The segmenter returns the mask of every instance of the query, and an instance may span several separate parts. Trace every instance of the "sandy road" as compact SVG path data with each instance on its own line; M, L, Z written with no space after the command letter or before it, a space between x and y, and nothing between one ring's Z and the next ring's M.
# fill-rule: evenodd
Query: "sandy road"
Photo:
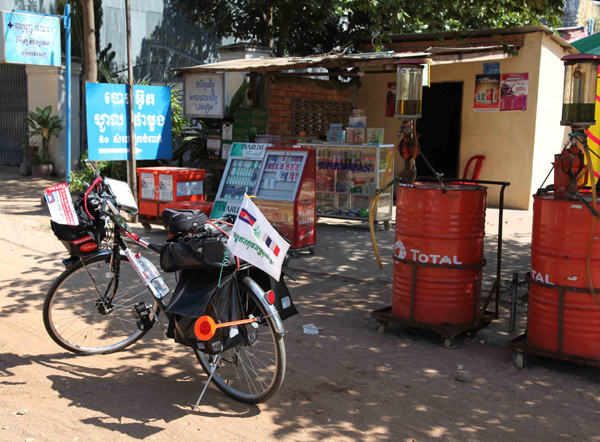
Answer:
M166 339L157 327L139 343L120 353L103 356L78 357L64 352L45 334L41 312L45 291L60 271L65 249L54 238L39 205L39 192L45 182L19 178L8 169L1 169L0 184L0 441L65 441L190 440L196 441L353 440L426 441L600 440L600 370L537 357L525 371L515 370L509 350L464 339L452 351L442 347L437 335L390 326L386 334L378 334L368 312L389 304L391 287L387 284L299 273L290 286L300 314L285 322L288 369L283 387L273 401L253 407L230 400L214 387L209 388L199 412L189 411L206 378L190 351ZM301 325L311 323L323 328L319 336L303 335ZM463 364L466 382L457 381L457 366Z

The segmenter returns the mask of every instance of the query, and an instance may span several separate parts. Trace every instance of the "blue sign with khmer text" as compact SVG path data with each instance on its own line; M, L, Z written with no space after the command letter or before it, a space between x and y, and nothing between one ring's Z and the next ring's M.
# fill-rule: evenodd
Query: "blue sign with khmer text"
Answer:
M58 17L44 14L20 12L0 12L0 62L20 64L54 66L61 66L61 46L60 21Z
M86 102L88 145L88 158L94 161L109 160L129 160L129 119L127 86L120 84L106 84L86 83ZM134 86L134 126L136 153L136 160L168 159L172 158L172 141L171 108L170 102L171 92L170 87L156 86Z

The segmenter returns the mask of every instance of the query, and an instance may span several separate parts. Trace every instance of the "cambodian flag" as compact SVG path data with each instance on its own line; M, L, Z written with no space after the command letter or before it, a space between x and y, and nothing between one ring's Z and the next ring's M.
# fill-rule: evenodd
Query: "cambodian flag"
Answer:
M263 239L263 240L269 249L273 251L274 254L277 258L279 255L280 249L271 238L266 235L265 235Z
M256 218L251 215L245 209L241 209L237 219L239 219L245 222L251 226L255 225L256 219Z

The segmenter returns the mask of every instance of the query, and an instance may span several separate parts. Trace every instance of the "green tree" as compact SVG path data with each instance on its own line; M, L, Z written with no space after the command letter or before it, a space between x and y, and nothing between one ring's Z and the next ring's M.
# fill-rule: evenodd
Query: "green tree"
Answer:
M202 25L215 36L219 38L233 37L273 47L278 57L286 54L307 55L316 51L325 52L351 44L354 37L372 35L376 44L386 40L389 35L416 32L434 32L457 31L536 24L543 21L551 25L557 25L564 0L329 0L173 0L174 7L193 23Z
M233 37L237 39L250 41L275 48L277 57L285 55L287 43L292 33L297 34L303 30L310 32L314 28L336 20L342 12L340 0L185 0L173 0L175 8L192 22L201 24L217 38Z
M438 33L452 31L465 31L489 28L503 28L544 23L553 26L561 25L559 18L562 13L563 0L346 0L345 3L348 10L352 11L350 29L361 25L368 29L367 35L373 35L376 43L385 41L389 35L416 32L425 32Z

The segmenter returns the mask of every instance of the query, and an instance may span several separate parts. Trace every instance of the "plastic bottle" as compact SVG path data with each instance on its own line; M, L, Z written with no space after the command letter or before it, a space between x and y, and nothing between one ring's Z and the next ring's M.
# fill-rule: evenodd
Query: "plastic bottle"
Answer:
M152 285L155 290L157 294L157 297L162 298L168 294L169 290L162 277L150 260L142 256L139 252L135 256L139 265L142 269L142 273L145 279L145 283L148 285Z

